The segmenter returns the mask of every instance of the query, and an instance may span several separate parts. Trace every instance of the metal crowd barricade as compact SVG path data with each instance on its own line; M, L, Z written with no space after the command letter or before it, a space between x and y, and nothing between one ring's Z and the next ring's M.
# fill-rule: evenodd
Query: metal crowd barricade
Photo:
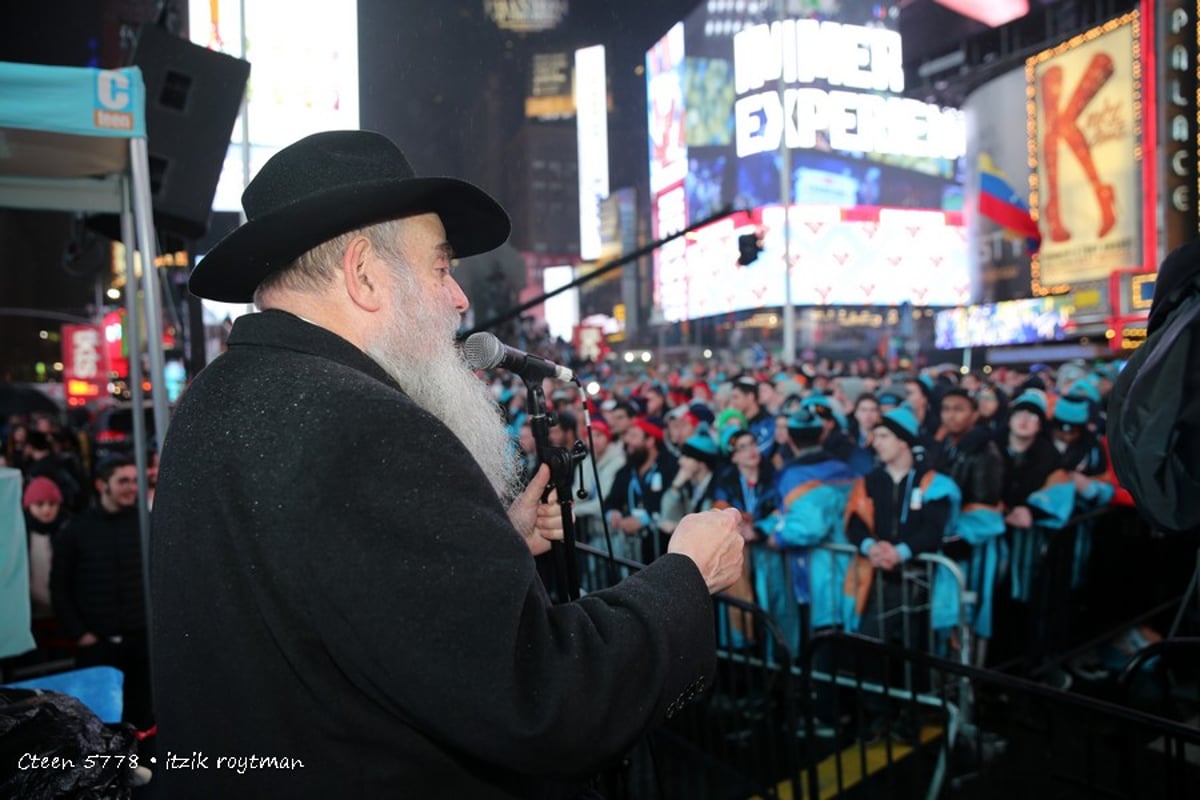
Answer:
M667 537L661 533L653 526L646 526L631 535L610 527L609 534L615 557L638 563L647 563L658 558L666 552ZM576 541L594 548L604 554L608 554L608 542L605 538L603 522L597 515L576 519Z
M1194 688L1196 676L1200 675L1200 637L1178 637L1164 639L1150 644L1133 655L1117 678L1118 696L1121 705L1131 708L1138 708L1161 717L1186 718L1197 710Z
M970 684L973 693L984 699L974 724L964 724L946 694L911 695L894 689L887 692L890 704L921 704L920 728L890 741L864 743L841 750L819 763L801 758L806 797L946 797L1179 798L1192 798L1200 781L1200 729L1193 723L1155 715L1084 696L1058 691L1041 684L859 636L828 634L815 637L799 671L807 682L818 679L817 660L857 665L867 661L892 661L939 676L939 685ZM854 684L856 701L875 687Z
M914 648L834 631L812 635L798 655L789 650L786 635L761 606L718 595L714 600L718 663L714 685L695 703L684 708L649 738L658 796L674 799L749 797L782 798L886 797L971 798L983 796L1167 798L1188 797L1200 781L1200 730L1187 723L1056 690L1026 680L970 665L962 650L951 660ZM637 562L610 558L599 550L580 545L585 591L599 591L614 582L610 578L642 568ZM949 566L938 556L913 561L910 580L927 580L931 570ZM871 663L909 677L904 685L864 678ZM886 711L883 730L864 733L868 701ZM1198 652L1193 640L1173 649L1192 657ZM1168 649L1149 651L1144 656L1165 664ZM819 710L833 723L823 734ZM1175 715L1186 720L1194 710Z
M1113 507L1103 507L1076 513L1064 522L1051 524L1044 520L1026 529L1009 527L1003 541L1007 566L1003 584L997 583L995 591L1005 593L1004 604L1011 612L1013 608L1025 609L1015 617L1016 625L1010 628L1008 647L993 667L1002 671L1013 671L1036 678L1061 668L1097 631L1088 631L1079 613L1091 581L1094 531L1100 522L1113 520Z
M717 646L716 676L703 701L685 707L655 733L656 765L666 797L688 800L695 798L760 797L769 798L800 797L800 760L803 728L792 658L777 627L761 607L719 594L714 599Z
M888 610L881 608L881 628L890 618L901 617L904 628L903 640L911 646L916 646L912 634L912 614L916 612L926 617L919 625L928 636L924 646L928 652L938 652L940 646L933 618L934 590L938 569L944 569L953 583L954 620L952 628L957 646L958 660L969 665L972 646L972 631L969 619L969 611L977 601L976 594L967 588L966 578L957 562L939 553L922 553L916 555L913 561L901 567L901 586L903 601L900 608ZM882 607L883 591L882 570L874 570L871 587L878 607ZM821 548L856 557L859 553L851 544L825 543ZM856 581L857 573L851 572L851 579Z
M962 677L936 669L935 664L953 664L920 651L854 634L827 632L815 636L796 668L800 697L811 701L801 706L806 730L813 736L821 721L811 702L826 685L836 730L833 748L801 760L801 772L807 797L940 797L949 774L955 742L969 729L953 687L970 684ZM930 685L919 691L865 678L870 665L881 666L885 675L898 666L907 676L925 672L931 676Z
M855 568L859 554L852 545L844 543L824 543L815 548L775 550L763 544L753 545L759 550L753 555L755 600L781 627L783 638L791 652L802 655L813 635L823 629L858 631L858 620L852 599L859 594L859 574ZM940 553L920 554L901 568L901 602L898 607L887 609L883 601L884 581L879 571L873 572L871 590L875 594L876 630L883 631L894 625L901 625L901 637L906 646L935 654L954 646L959 663L970 664L974 638L969 616L977 601L976 594L967 588L965 576L957 563ZM811 553L816 548L833 556L826 565L835 572L818 581L801 580L806 586L822 586L828 594L823 598L814 595L809 603L798 603L793 592L797 580L798 558L809 556L804 569L813 569ZM934 588L940 570L952 589L938 592L953 603L953 608L941 610L940 617L952 617L949 627L941 628L934 625ZM963 713L969 715L969 690L964 685L960 701L964 703ZM914 675L906 674L904 684L906 690L915 687ZM918 631L924 634L924 641L918 641Z
M580 578L580 589L582 594L598 591L612 586L631 574L641 569L644 565L638 561L621 557L610 556L606 549L577 542L575 548ZM624 535L614 532L613 537Z
M807 779L798 766L803 758L822 764L826 781L834 752L856 738L856 723L837 723L835 730L816 731L811 709L814 691L827 698L849 691L859 698L869 694L937 711L940 730L958 731L967 722L961 704L971 695L965 682L954 692L931 677L919 683L911 663L904 663L905 679L901 687L878 683L836 668L812 670L810 662L798 661L790 643L796 637L786 634L763 603L751 603L721 594L713 599L719 664L716 681L705 701L687 708L656 734L656 764L666 783L679 790L667 796L685 798L741 796L803 797L800 783ZM610 557L598 548L576 545L581 562L581 587L584 593L604 589L642 566L635 561ZM957 566L939 555L919 559L905 571L905 584L931 584L934 568L947 567L962 586ZM780 552L773 562L758 561L758 569L779 569L778 576L790 592L791 562ZM959 635L969 642L964 610L959 617ZM911 603L911 614L928 614L929 605ZM831 546L839 554L855 554L850 545ZM945 769L944 758L933 778L939 780ZM806 633L804 649L815 639ZM866 774L865 760L858 772Z
M797 734L802 730L793 657L774 621L757 605L719 594L713 598L717 661L715 679L703 697L682 709L649 737L657 788L664 798L693 799L739 797L801 797ZM644 566L636 561L610 557L604 550L577 543L582 593L601 591Z

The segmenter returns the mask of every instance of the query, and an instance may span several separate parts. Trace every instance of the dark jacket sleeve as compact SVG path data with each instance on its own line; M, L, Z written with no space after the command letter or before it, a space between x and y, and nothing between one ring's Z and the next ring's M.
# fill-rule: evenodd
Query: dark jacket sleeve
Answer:
M975 502L993 506L1001 504L1004 488L1004 459L996 445L990 442L976 454L976 467L973 471L971 491L963 493Z
M914 555L939 551L950 513L950 503L947 499L931 502L926 502L921 511L905 529L903 541L908 544Z
M62 624L64 631L72 640L76 640L88 631L78 604L75 591L78 562L77 536L69 523L53 536L53 554L50 579L51 598L55 615Z
M365 429L345 431L356 446L344 448L344 462L311 479L313 495L354 497L336 534L299 536L287 552L288 566L307 587L304 601L315 632L341 671L378 703L445 744L510 770L531 775L570 776L587 772L623 750L685 696L708 680L716 667L711 601L699 570L687 556L667 555L613 588L564 605L549 605L527 548L474 463L448 431L418 417L411 435L381 437ZM328 485L331 476L343 476L347 486ZM384 410L363 419L383 418Z
M848 541L857 548L861 547L863 540L869 537L870 534L865 524L857 515L851 515L848 520L845 532Z
M618 511L624 514L628 514L628 493L631 473L629 467L622 467L615 474L613 483L608 494L604 497L603 512Z

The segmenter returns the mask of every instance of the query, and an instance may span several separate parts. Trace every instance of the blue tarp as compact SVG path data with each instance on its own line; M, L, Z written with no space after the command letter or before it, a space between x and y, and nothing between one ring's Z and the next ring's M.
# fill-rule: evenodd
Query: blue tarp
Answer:
M35 643L31 633L31 616L29 586L29 569L25 521L21 508L22 483L20 470L0 466L0 610L0 658L15 656L34 649Z

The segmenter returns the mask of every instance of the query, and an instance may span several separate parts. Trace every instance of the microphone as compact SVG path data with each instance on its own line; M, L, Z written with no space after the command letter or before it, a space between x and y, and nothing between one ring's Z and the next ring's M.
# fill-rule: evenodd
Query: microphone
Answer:
M566 382L574 380L574 373L569 369L536 355L505 345L495 336L486 332L478 332L471 335L465 340L463 351L467 364L474 370L492 369L499 367L514 373L526 380L540 380L546 378L551 378Z

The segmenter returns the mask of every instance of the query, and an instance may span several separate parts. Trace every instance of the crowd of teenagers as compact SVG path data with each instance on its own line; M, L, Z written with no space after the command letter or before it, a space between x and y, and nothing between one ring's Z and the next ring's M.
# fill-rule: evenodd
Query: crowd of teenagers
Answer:
M1065 689L1072 684L1071 672L1049 662L1072 636L1072 610L1087 582L1094 522L1104 508L1132 502L1111 474L1104 435L1107 400L1118 371L1116 364L1073 362L979 373L948 367L887 371L880 360L851 363L810 362L793 369L742 367L705 360L671 370L633 375L599 374L591 395L580 384L545 383L544 392L555 422L549 444L570 448L577 438L592 450L582 472L585 497L574 505L579 541L626 560L647 563L663 553L674 525L688 512L730 506L742 511L742 534L750 549L745 576L729 593L759 605L776 617L794 651L813 633L831 627L892 639L901 637L901 613L920 608L907 625L909 647L933 640L944 652L958 648L959 595L964 589L977 599L963 610L975 642L968 657L978 665L1011 667ZM488 376L529 475L538 459L524 387L501 374ZM902 580L922 563L922 554L938 554L960 567L965 586L933 569L932 587ZM1103 665L1081 663L1085 675Z
M1070 595L1087 580L1090 529L1079 514L1128 500L1109 470L1104 437L1106 400L1116 374L1115 365L1073 363L983 374L948 368L888 372L877 358L853 363L811 362L795 369L743 368L706 359L668 371L622 372L607 365L595 373L597 393L588 395L580 385L548 382L544 389L553 417L549 444L570 448L578 438L590 446L574 511L579 541L631 562L649 563L662 553L679 519L693 511L732 506L742 512L742 536L751 548L746 573L729 593L760 605L781 622L796 652L810 634L831 627L896 639L901 626L884 624L897 610L923 604L916 630L939 629L942 648L955 648L954 609L937 618L937 598L900 590L905 569L930 552L958 561L979 601L967 609L978 646L970 657L981 666L1017 662L1035 671L1071 630ZM113 457L88 467L87 440L45 415L7 420L4 463L22 472L34 630L41 657L66 651L79 666L109 662L126 670L127 717L148 719L144 598L137 513L137 476L133 457ZM511 375L486 375L511 430L515 449L530 476L538 463L524 386ZM1041 677L1069 687L1070 674L1056 668ZM1047 548L1049 540L1070 535L1071 547ZM560 346L547 354L561 360L570 352ZM150 458L150 491L157 459Z
M116 452L93 460L93 443L85 431L73 429L51 414L12 415L4 424L0 466L21 472L21 502L28 558L31 631L6 631L7 641L20 641L32 634L36 649L11 659L5 666L35 671L68 661L77 667L114 665L123 671L124 718L145 729L152 720L142 548L138 510L138 472L133 454ZM147 478L151 499L158 469L155 453L147 461ZM25 625L24 615L4 615L4 625Z

